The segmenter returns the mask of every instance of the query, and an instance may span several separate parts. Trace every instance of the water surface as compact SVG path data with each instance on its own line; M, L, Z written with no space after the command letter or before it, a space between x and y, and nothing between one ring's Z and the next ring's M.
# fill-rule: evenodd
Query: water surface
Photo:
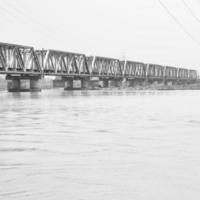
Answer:
M66 91L60 90L45 90L40 93L14 93L0 92L0 199L7 200L14 199L21 200L34 199L47 200L67 199L74 200L161 200L181 199L179 200L200 199L200 91L144 91L122 90L80 91Z

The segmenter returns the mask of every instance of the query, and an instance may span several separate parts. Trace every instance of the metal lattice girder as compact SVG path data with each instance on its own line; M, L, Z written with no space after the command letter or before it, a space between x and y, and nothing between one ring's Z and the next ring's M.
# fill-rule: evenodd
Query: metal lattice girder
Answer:
M98 75L115 76L122 76L122 72L120 62L118 59L116 59L104 57L94 56L96 57L88 57L88 63L91 74Z
M166 66L164 70L164 75L166 79L177 79L177 73L178 71L176 67Z
M93 56L89 56L87 57L86 58L87 64L89 71L90 74L92 74L92 67L94 64L94 60L95 60Z
M178 78L181 79L185 79L183 80L188 79L189 79L189 70L184 68L178 68Z
M141 78L145 77L146 73L146 65L144 63L131 61L125 61L124 64L123 70L123 74L126 76L141 77Z
M146 71L146 65L143 63L136 63L136 71L135 76L138 77L145 77Z
M86 56L83 54L74 53L61 51L54 50L48 49L50 50L37 50L36 53L40 63L41 63L43 71L43 73L56 73L75 74L89 74L89 69L87 63Z
M34 51L33 47L18 45L14 44L0 43L0 71L3 71L7 72L11 71L16 72L40 72L41 70L39 63Z
M197 79L198 75L197 71L195 70L189 70L189 78L190 80L194 80Z
M164 76L164 67L160 65L152 64L148 64L147 75L148 77L155 78L163 78Z
M194 80L198 79L198 74L196 70L192 70L167 66L163 66L154 64L145 64L140 62L128 61L121 61L117 59L95 56L86 57L84 54L75 53L53 50L39 50L35 51L33 47L13 44L4 43L0 43L0 74L26 74L27 76L32 75L54 75L63 76L67 75L80 77L81 76L99 76L120 77L120 78L125 77L147 79L163 79Z

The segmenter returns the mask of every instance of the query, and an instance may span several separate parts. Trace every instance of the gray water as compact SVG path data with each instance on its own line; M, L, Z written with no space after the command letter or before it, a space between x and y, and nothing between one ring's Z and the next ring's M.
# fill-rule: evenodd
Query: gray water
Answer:
M179 200L200 199L200 91L135 91L129 90L81 91L45 90L40 93L14 93L0 92L0 199L35 200L61 200L65 199L74 200L168 200L174 199Z

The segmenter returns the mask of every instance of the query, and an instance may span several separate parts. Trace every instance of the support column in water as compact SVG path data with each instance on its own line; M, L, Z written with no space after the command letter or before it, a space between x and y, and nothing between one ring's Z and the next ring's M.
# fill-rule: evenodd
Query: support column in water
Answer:
M103 82L102 87L104 88L108 88L109 86L109 79L103 79L102 82Z
M40 77L33 77L35 78L31 78L30 81L30 91L41 91L42 86L41 79Z
M89 79L81 79L81 89L88 89L89 87Z
M85 78L81 79L81 88L84 89L99 89L97 88L101 87L101 82L100 84L101 80L100 82L99 77L91 77L89 78Z
M120 79L113 79L109 81L109 87L122 87L122 80Z
M9 92L19 92L36 91L41 91L41 78L40 76L34 77L18 75L18 76L11 75L7 75L6 77L7 83L7 88Z
M62 78L60 79L61 78L57 78L53 80L53 88L64 88L65 86L65 82Z
M127 87L133 87L134 85L134 80L132 79L128 79L127 82Z
M64 82L64 90L73 90L73 79L65 79Z
M19 77L14 77L7 79L7 78L6 76L7 82L7 90L10 92L19 92L20 90L20 81Z

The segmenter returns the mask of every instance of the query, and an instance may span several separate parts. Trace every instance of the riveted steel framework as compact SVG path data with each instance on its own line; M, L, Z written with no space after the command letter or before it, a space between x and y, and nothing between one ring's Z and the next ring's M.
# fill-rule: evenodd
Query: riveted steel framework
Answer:
M165 68L165 72L164 77L165 75L165 80L173 80L177 79L178 69L176 67L166 66Z
M36 54L39 60L40 65L42 66L42 70L44 74L55 74L77 75L88 74L89 76L89 71L87 62L86 57L84 54L80 54L76 53L68 52L53 50L38 50L37 49Z
M152 64L148 64L147 67L147 77L150 79L163 79L164 77L165 67L164 67L160 65Z
M4 43L0 43L0 74L15 74L38 75L69 76L76 78L86 77L90 77L94 76L96 77L119 78L123 78L155 80L198 80L198 75L197 71L192 69L178 68L169 66L165 66L154 64L147 64L140 62L119 60L119 59L96 56L90 56L88 57L84 54L53 50L52 49L44 50L34 50L34 47L12 44Z
M146 76L146 71L147 65L143 63L131 61L124 61L122 67L123 65L123 75L128 77L135 78L145 78Z
M10 44L4 43L0 43L0 72L11 73L17 73L21 72L22 73L41 72L41 67L39 63L38 58L36 55L33 47L17 45Z
M108 76L117 77L122 76L122 71L120 63L121 62L117 59L110 58L95 56L90 56L92 57L88 57L88 62L89 70L91 75L104 76Z

